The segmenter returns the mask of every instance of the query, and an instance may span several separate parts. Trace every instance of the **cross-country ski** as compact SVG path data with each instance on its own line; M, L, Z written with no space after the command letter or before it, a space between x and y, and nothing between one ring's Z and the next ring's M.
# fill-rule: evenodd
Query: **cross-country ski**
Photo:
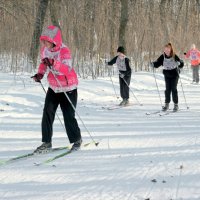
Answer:
M16 161L22 160L33 156L37 156L41 155L33 152L35 151L32 151L32 152L20 155L10 158L4 160L0 160L0 166L15 162ZM56 147L58 148L53 148L46 152L40 154L43 155L49 153L56 152L62 150L69 149L69 147Z
M50 163L60 158L67 156L67 155L77 151L80 149L75 149L67 148L67 150L63 151L65 152L59 153L58 154L53 156L53 157L48 158L48 159L43 161L39 163L35 162L37 163L34 163L35 166L39 166L41 165ZM86 143L82 145L82 148L87 147L90 145L95 144L92 142L88 142L90 143Z

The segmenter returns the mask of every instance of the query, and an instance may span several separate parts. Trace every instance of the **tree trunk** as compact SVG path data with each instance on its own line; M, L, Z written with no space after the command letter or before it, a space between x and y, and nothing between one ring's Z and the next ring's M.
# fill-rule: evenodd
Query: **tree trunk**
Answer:
M59 20L60 16L60 8L61 0L50 0L50 13L51 21L53 25L59 27L61 29Z
M111 12L110 14L111 16L109 18L109 26L110 32L109 30L110 44L110 56L113 57L114 57L115 53L116 55L116 50L117 48L115 42L115 34L118 27L116 26L115 22L116 16L117 18L116 13L117 7L116 0L113 0L109 3L111 4L110 8Z
M166 10L165 5L166 4L168 0L161 0L159 8L160 10L160 14L161 26L163 30L164 39L165 43L168 43L169 41L169 32L167 24Z
M128 20L128 0L120 0L121 2L121 15L120 20L119 35L119 40L118 44L119 46L123 46L126 50L126 41L125 36L126 38L126 32Z
M37 62L38 51L39 45L39 38L42 32L44 21L45 16L48 5L49 0L40 0L40 2L38 6L38 9L35 24L34 32L32 37L32 41L31 45L30 54L29 56L33 63L33 67L36 68Z

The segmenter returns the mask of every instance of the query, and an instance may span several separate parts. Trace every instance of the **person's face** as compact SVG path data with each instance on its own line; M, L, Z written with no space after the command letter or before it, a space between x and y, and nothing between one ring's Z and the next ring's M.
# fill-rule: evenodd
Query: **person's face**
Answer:
M118 55L120 58L124 58L124 54L120 52L118 52Z
M43 40L42 42L42 46L43 45L49 49L53 48L53 43L49 42L50 41Z
M164 52L167 56L170 56L171 50L171 48L169 47L165 47Z

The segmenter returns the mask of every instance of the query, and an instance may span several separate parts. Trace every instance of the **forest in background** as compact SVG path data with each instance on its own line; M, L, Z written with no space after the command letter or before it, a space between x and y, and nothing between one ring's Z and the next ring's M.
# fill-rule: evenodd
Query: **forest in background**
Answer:
M148 63L152 60L156 59L162 52L164 45L169 42L173 44L178 55L182 56L184 52L188 50L193 42L200 48L199 34L200 26L200 0L0 0L0 24L1 28L0 33L0 70L15 72L36 70L39 60L39 37L43 29L52 24L60 27L63 35L63 41L72 51L74 66L79 75L84 78L91 75L93 78L106 75L108 70L104 63L105 59L109 59L116 54L116 50L119 45L124 45L127 51L127 55L131 60L131 65L134 71L148 70Z

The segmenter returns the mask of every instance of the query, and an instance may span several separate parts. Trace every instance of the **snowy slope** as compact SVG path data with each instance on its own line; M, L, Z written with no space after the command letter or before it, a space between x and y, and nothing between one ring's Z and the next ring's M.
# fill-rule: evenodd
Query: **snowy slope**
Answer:
M159 110L161 106L153 73L139 72L133 75L131 89L144 106L140 106L130 92L132 106L121 109L113 110L102 109L102 107L116 105L120 101L116 97L109 77L95 80L80 80L79 93L79 99L77 110L88 129L96 141L100 141L99 146L91 145L79 151L57 160L49 164L34 167L35 162L41 162L57 154L56 152L49 154L36 156L11 163L0 167L0 199L5 200L111 200L200 200L200 96L200 85L190 85L190 74L182 74L182 84L187 103L190 108L188 111L184 98L180 81L179 88L180 112L160 117L159 115L148 115L144 113ZM0 160L5 160L31 151L41 144L41 138L40 127L45 94L40 85L32 81L29 74L15 75L0 73ZM60 123L56 118L54 125L53 147L69 145L66 135ZM164 100L164 83L162 74L157 72L156 76L162 100ZM91 140L80 120L78 120L85 144ZM118 77L113 77L116 92L119 92ZM47 88L47 83L43 79L43 85ZM58 114L62 120L60 109Z

